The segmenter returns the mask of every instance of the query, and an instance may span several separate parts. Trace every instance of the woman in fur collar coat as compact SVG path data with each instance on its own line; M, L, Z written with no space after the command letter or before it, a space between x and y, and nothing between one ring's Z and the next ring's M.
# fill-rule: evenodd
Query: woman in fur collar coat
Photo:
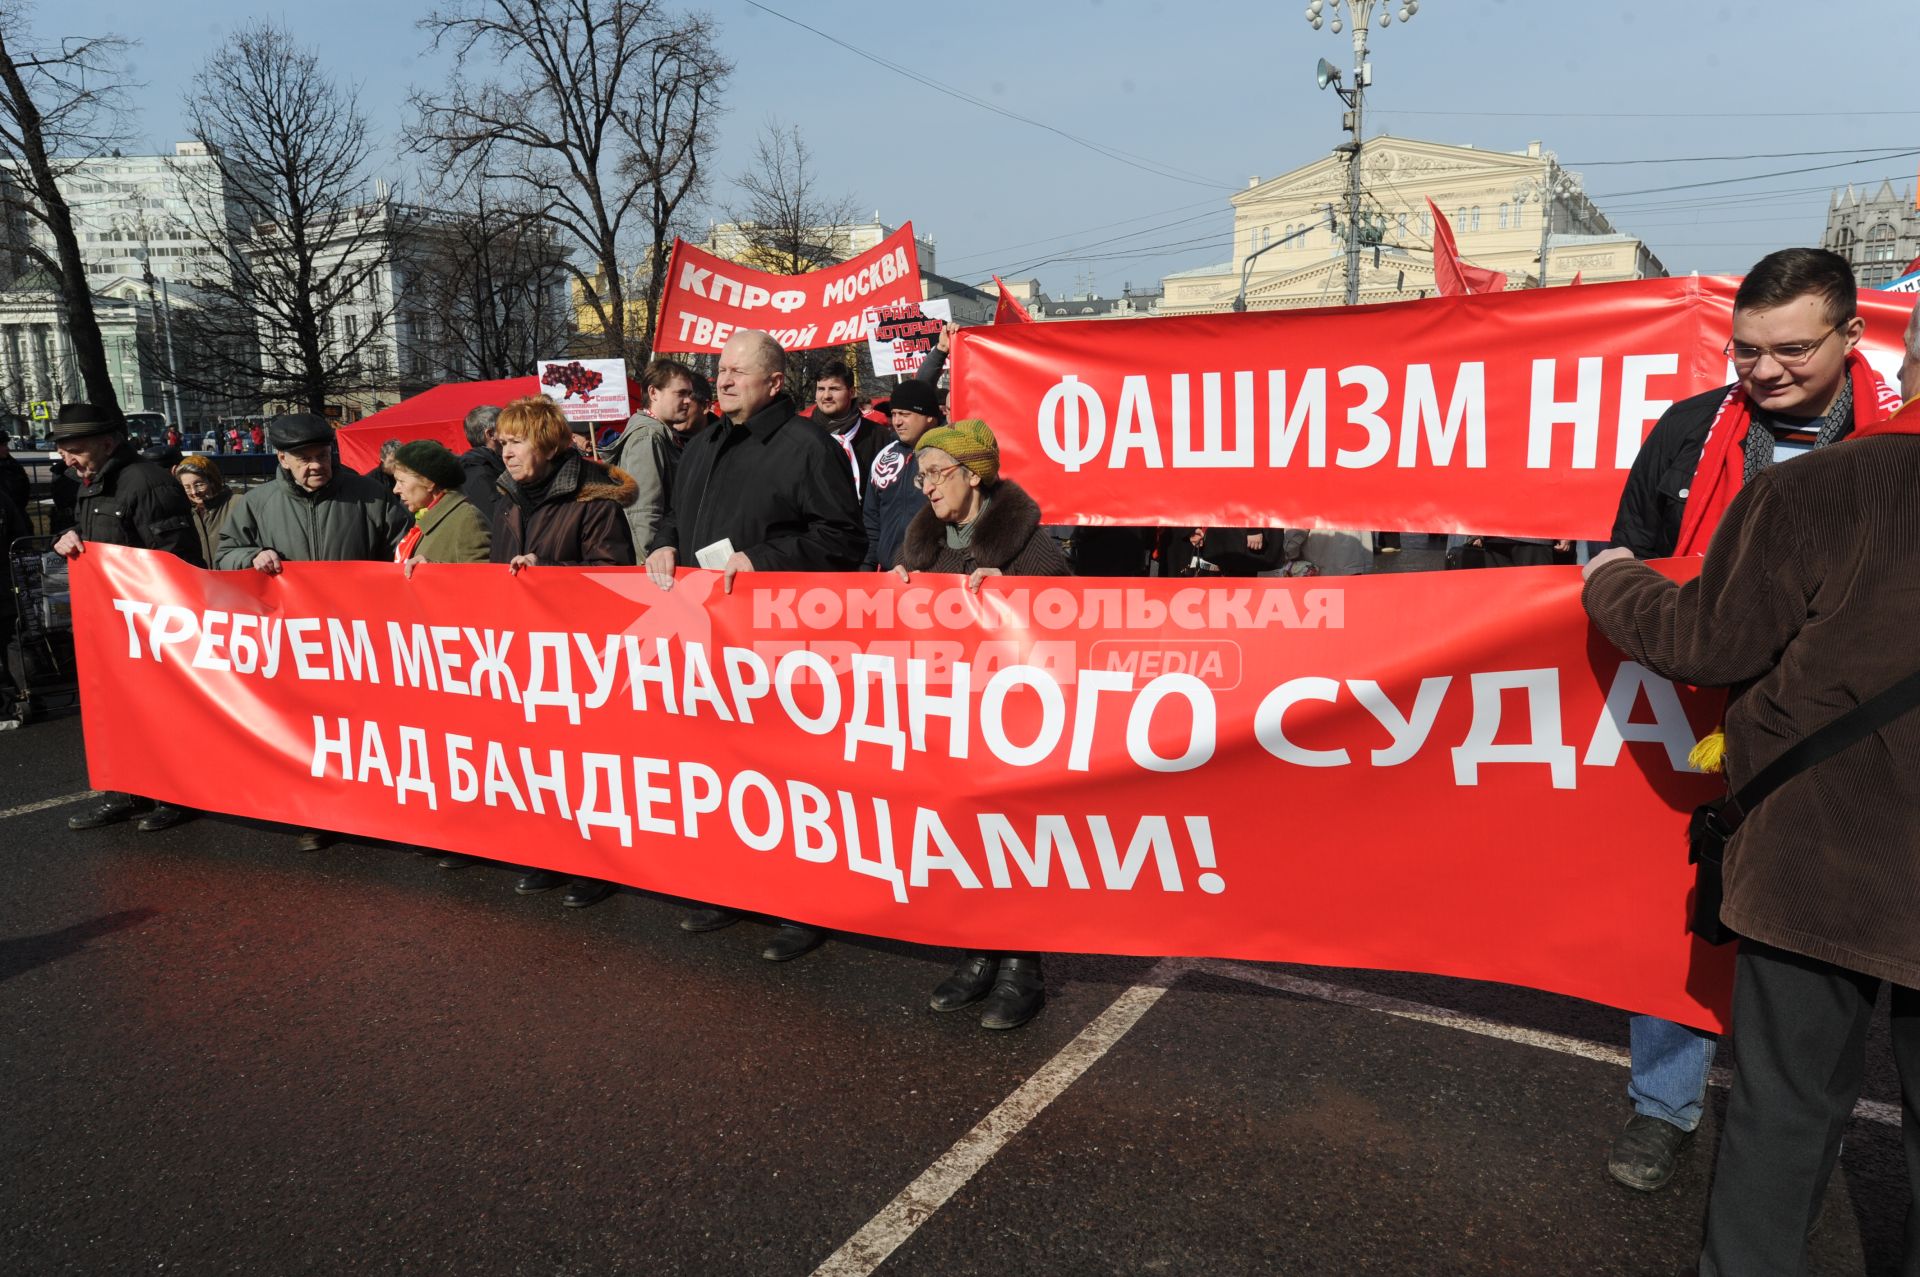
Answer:
M904 581L912 571L963 574L974 592L988 576L1070 576L1069 564L1057 541L1041 527L1041 509L1019 486L1000 477L997 441L984 421L968 420L928 430L917 442L915 484L927 495L927 505L910 523L896 571ZM936 1011L956 1010L983 1000L981 1026L990 1029L1014 1029L1030 1020L1042 1006L1044 989L1039 955L969 951L957 968L935 990L929 1005Z
M514 400L503 409L496 425L505 469L497 481L501 497L494 513L490 536L490 559L514 573L545 566L628 566L637 562L625 508L637 500L638 486L629 474L586 457L573 446L570 426L556 402L541 394ZM589 907L615 892L614 883L577 877L561 903L570 908ZM569 880L554 870L533 867L516 883L516 893L531 894L553 889Z

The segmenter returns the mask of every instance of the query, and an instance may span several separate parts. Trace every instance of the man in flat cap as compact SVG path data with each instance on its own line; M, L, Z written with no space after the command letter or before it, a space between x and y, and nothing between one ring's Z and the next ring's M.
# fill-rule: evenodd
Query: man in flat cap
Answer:
M274 479L241 495L220 535L216 567L225 570L251 569L277 576L287 561L393 561L397 543L411 529L412 517L379 484L340 465L334 451L334 427L324 418L310 414L287 414L272 418L267 427L268 442L278 457L279 469ZM300 851L319 851L334 841L329 833L305 829L298 838Z
M405 511L382 486L340 465L334 451L334 428L328 420L313 414L286 414L271 419L266 433L280 465L275 479L243 494L221 533L216 567L225 570L253 569L276 576L285 561L392 561L395 546L411 525Z
M49 432L56 451L79 485L75 505L75 524L58 537L53 550L71 560L83 553L86 541L169 552L197 567L204 567L190 507L179 484L162 467L143 459L127 437L124 421L117 410L83 403L63 403ZM129 794L107 793L101 802L69 819L71 830L93 829L139 817L138 829L148 833L168 828L193 817L188 809Z

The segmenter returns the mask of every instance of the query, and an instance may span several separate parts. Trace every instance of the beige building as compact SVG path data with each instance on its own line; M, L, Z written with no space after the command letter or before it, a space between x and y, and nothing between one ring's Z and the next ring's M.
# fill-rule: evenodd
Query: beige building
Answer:
M1588 283L1666 276L1667 270L1641 240L1618 231L1580 189L1579 181L1536 143L1516 153L1385 136L1367 139L1360 159L1362 184L1360 303L1418 299L1435 293L1432 251L1434 229L1426 202L1430 197L1452 224L1461 255L1472 264L1508 273L1508 289L1533 286L1540 276L1543 203L1552 219L1546 256L1548 284L1568 284L1577 272ZM1231 309L1251 254L1245 308L1259 310L1339 305L1345 301L1346 159L1332 155L1273 179L1255 179L1229 200L1234 215L1233 258L1228 261L1166 276L1159 314L1211 313Z
M1877 191L1868 196L1851 184L1833 195L1822 245L1846 257L1861 287L1882 287L1902 275L1907 265L1920 256L1920 209L1910 190L1896 190L1890 182L1883 181Z
M881 222L877 210L871 222L812 227L803 232L808 267L816 269L827 264L846 261L876 247L901 227ZM758 247L753 224L710 223L707 239L701 247L717 256L753 265L756 257L764 255L764 250ZM936 247L933 236L916 233L914 237L918 265L924 274L937 270ZM793 269L788 263L777 263L764 268L782 271Z

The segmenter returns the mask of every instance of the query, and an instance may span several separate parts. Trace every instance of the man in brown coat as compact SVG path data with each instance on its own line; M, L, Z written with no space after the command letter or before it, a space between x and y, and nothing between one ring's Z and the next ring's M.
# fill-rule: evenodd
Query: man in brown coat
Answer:
M1663 414L1640 450L1625 483L1610 540L1644 559L1703 554L1726 509L1749 477L1831 445L1893 414L1900 396L1871 369L1858 349L1867 325L1857 312L1856 285L1846 258L1822 249L1788 248L1766 255L1748 271L1737 292L1726 351L1738 378L1731 384L1676 403ZM1634 1113L1611 1144L1607 1171L1620 1183L1640 1191L1655 1191L1669 1181L1703 1114L1716 1036L1645 1014L1630 1020L1630 1065L1627 1091Z
M1733 1014L1740 1047L1698 1269L1703 1275L1797 1274L1863 1077L1865 1032L1881 982L1892 984L1892 1036L1907 1110L1903 1139L1916 1202L1920 1200L1920 791L1920 713L1910 713L1782 785L1748 814L1725 854L1722 921L1741 935ZM1920 660L1912 640L1920 622L1920 405L1857 429L1848 440L1756 474L1741 487L1715 533L1698 579L1680 587L1621 548L1607 551L1588 564L1584 602L1597 627L1633 659L1671 679L1732 689L1726 715L1726 768L1733 793L1811 732L1912 673ZM1920 1272L1920 1217L1909 1215L1903 1272ZM1920 352L1910 326L1905 389L1920 391Z

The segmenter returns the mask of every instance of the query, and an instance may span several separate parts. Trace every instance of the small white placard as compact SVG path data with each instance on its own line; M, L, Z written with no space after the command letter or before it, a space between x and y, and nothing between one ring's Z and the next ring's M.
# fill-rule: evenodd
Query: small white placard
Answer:
M916 374L927 353L937 343L942 326L951 319L951 301L941 298L866 309L864 313L870 354L876 374L910 377Z
M712 570L722 570L735 552L729 538L722 539L696 551L697 564L700 568Z
M569 421L584 422L626 421L631 414L626 366L623 360L583 360L561 359L538 361L537 371L543 393L558 402Z

